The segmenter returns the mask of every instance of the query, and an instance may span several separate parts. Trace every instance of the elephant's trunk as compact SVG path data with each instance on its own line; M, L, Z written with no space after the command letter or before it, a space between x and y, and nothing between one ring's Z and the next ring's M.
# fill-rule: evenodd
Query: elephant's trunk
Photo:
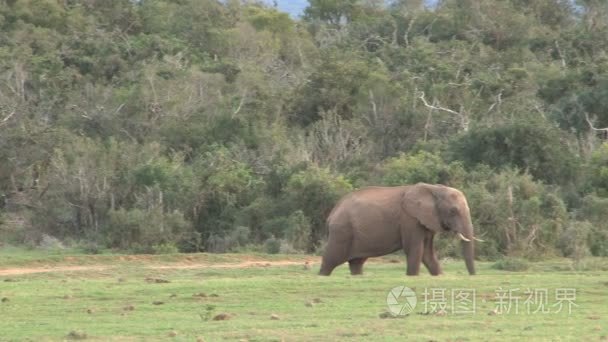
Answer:
M476 238L474 236L472 224L468 224L468 229L465 229L464 234L460 234L467 238L465 239L461 238L462 249L463 255L467 269L470 275L474 275L475 273L474 259L475 255L474 246Z
M474 243L473 241L469 242L462 241L462 249L464 260L465 260L466 266L470 275L474 275L475 273L474 258Z

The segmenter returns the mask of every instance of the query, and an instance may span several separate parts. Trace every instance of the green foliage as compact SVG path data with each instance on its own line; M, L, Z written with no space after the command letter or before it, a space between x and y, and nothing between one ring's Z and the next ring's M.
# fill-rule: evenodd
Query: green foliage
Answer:
M265 241L264 244L264 249L265 253L272 254L277 254L280 252L281 248L281 240L274 237L271 237Z
M597 256L608 256L608 221L605 219L608 214L608 198L600 197L593 195L588 195L583 199L583 203L578 216L582 219L589 221L591 223L587 226L588 234L585 243L592 255Z
M461 164L457 162L447 164L436 154L422 151L412 155L408 155L402 154L401 156L389 159L382 167L381 172L382 176L381 180L382 184L393 186L412 184L423 182L433 184L438 183L458 187L463 183L465 171Z
M492 266L492 268L500 270L516 272L522 272L528 270L530 266L526 260L519 258L512 258L506 257L508 258L503 258L495 262Z
M589 222L577 222L575 221L570 224L562 233L559 240L558 245L564 256L572 258L577 261L589 255L588 240L595 238L591 236L592 226Z
M308 169L299 172L295 174L290 178L286 187L287 200L291 203L293 207L300 208L304 215L310 218L311 230L311 242L307 248L310 252L318 242L325 237L326 232L325 227L325 219L338 199L347 192L352 190L352 185L342 177L333 175L329 170L320 168L312 165Z
M159 253L176 252L175 243L186 233L191 229L189 222L185 220L182 214L178 212L168 213L163 213L158 210L151 211L151 212L138 209L125 210L123 209L109 211L109 219L107 227L104 231L109 240L108 242L109 246L125 249L131 249L140 253Z
M474 130L458 138L450 147L455 159L464 161L466 165L472 166L479 163L483 163L493 167L499 168L507 166L516 167L528 172L536 178L552 184L564 184L572 181L576 174L575 155L563 144L564 134L545 123L536 124L521 122L508 124Z
M423 1L313 0L299 20L260 2L201 0L91 1L5 0L0 8L0 195L4 197L0 233L3 240L37 246L45 234L61 241L91 241L98 249L113 248L144 252L264 250L264 242L275 236L283 252L314 251L324 244L326 216L342 194L365 185L401 185L422 182L448 184L467 193L477 230L487 242L476 246L480 258L495 259L504 254L535 258L569 252L568 237L590 222L586 246L593 255L605 255L608 214L602 207L608 194L608 149L604 143L607 115L608 25L605 6L596 1L445 0L428 9ZM447 238L440 245L448 255L459 255L457 245Z
M587 168L589 186L591 187L591 191L601 196L608 196L608 143L603 143L600 147L593 152Z
M310 239L312 231L310 220L301 210L297 210L291 214L288 218L287 223L287 230L285 234L287 240L293 248L297 251L306 251L310 243Z
M486 179L469 183L464 189L470 207L476 234L488 242L477 245L482 255L493 257L500 255L519 255L534 258L540 257L546 254L554 254L554 249L561 233L568 221L566 206L561 199L550 187L535 181L528 175L521 175L513 171L506 171L499 174L487 175Z

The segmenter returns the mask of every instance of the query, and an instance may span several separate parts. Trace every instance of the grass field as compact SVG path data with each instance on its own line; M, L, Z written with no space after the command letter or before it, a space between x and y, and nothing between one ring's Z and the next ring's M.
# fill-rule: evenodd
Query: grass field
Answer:
M510 272L491 269L492 263L478 263L478 276L468 277L463 262L451 261L444 264L445 275L432 277L425 273L418 277L405 277L404 257L390 256L367 263L362 277L351 277L346 266L339 267L331 277L317 277L318 258L309 256L228 255L108 256L84 256L0 249L0 341L59 341L69 339L84 339L94 341L153 341L157 340L196 341L246 340L251 341L319 341L344 340L377 341L479 341L510 340L597 341L608 340L608 259L595 259L574 268L568 259L534 264L525 272ZM404 285L416 291L418 304L409 315L394 317L387 313L387 296L391 289ZM537 290L539 297L526 307L526 289ZM568 300L562 301L562 311L558 313L558 295L572 300L572 311L568 314ZM512 290L511 308L508 313L504 294ZM474 294L475 306L457 294ZM534 312L543 302L549 313ZM430 312L445 305L445 313ZM303 267L306 259L313 263L310 269ZM563 292L559 289L575 289L575 293ZM547 297L542 299L545 288Z

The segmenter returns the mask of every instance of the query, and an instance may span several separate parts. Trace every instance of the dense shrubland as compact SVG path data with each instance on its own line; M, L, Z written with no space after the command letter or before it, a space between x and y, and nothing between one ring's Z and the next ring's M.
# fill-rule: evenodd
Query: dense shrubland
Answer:
M312 1L300 21L269 7L237 1L197 0L100 1L96 0L0 0L0 242L37 246L47 235L93 252L106 248L145 253L258 250L272 252L315 252L325 238L324 218L341 194L366 185L396 185L420 182L442 183L462 189L468 197L478 235L487 241L478 245L478 256L485 258L608 255L608 144L604 143L608 124L608 6L600 1L443 0L434 9L424 8L421 1L392 1L388 7L371 0ZM440 239L444 255L457 255L453 240Z

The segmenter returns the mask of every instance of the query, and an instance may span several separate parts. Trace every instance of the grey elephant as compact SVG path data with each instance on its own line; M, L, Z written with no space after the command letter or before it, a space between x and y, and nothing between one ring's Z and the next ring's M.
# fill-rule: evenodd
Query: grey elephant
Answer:
M368 187L348 194L341 199L333 209L327 219L329 236L322 260L320 275L330 275L334 268L348 261L351 273L355 275L362 274L363 265L367 258L385 255L402 249L407 257L407 275L418 275L421 261L432 275L438 275L442 272L433 243L434 235L441 232L450 232L461 238L463 255L469 274L475 275L474 258L474 240L481 241L474 236L469 207L463 193L457 189L441 185L419 184L395 187Z

